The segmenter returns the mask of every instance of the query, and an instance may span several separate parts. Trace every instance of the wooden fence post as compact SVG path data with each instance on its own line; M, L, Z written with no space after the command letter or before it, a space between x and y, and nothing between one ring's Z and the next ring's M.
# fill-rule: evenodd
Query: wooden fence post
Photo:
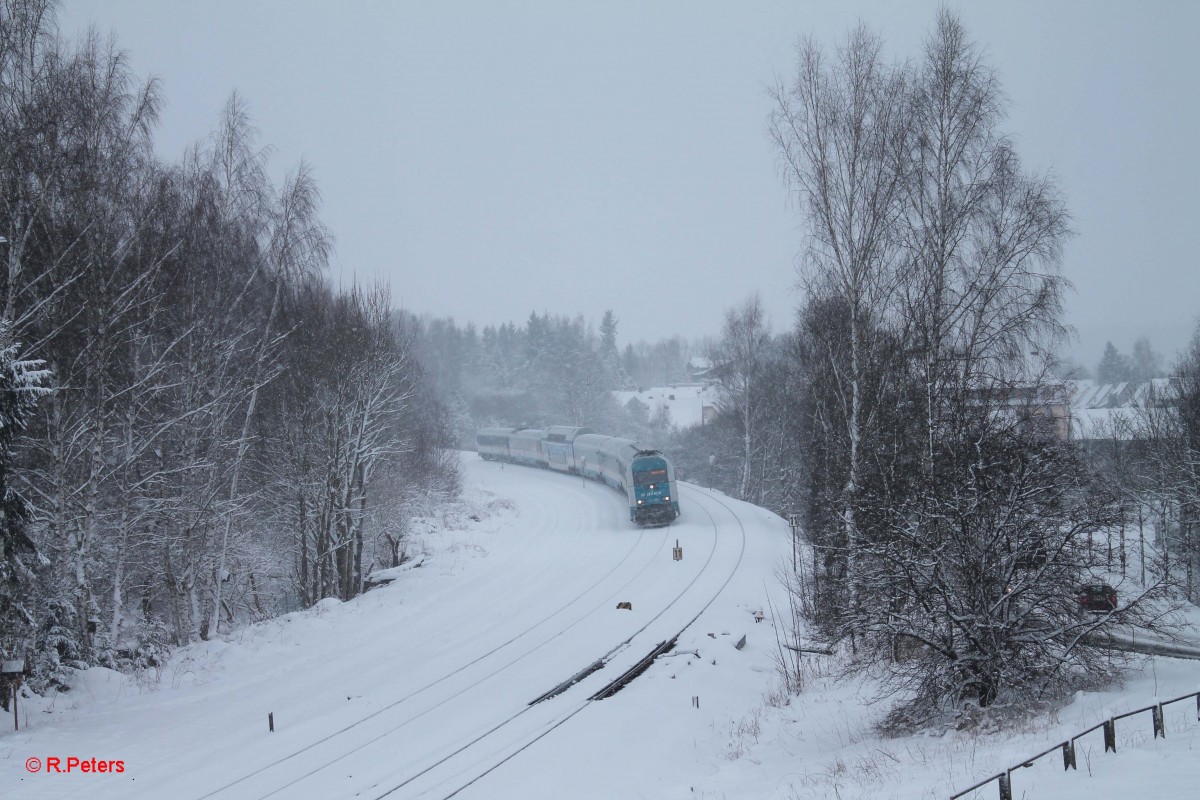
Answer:
M1165 730L1163 709L1161 703L1152 708L1152 722L1154 733L1154 738L1165 737Z
M1069 740L1063 743L1063 752L1064 770L1073 769L1077 769L1076 760L1076 755L1073 741Z
M999 794L1000 800L1012 800L1011 783L1011 774L1007 772L999 775Z
M1105 752L1111 751L1115 753L1117 749L1115 735L1115 722L1112 718L1105 721L1103 725L1104 736Z

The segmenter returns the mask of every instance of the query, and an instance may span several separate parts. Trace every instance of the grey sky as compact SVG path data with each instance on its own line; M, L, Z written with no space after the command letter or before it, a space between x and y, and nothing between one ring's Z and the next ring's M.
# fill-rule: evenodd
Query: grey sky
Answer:
M171 159L212 129L231 90L242 93L280 172L306 158L324 191L324 218L337 237L334 280L387 278L398 306L480 324L523 320L534 310L598 319L610 307L620 320L620 341L717 333L723 311L757 290L762 293L777 331L792 323L799 233L766 136L767 83L791 70L795 38L809 32L831 45L859 18L883 33L894 55L915 58L936 11L936 2L439 2L306 2L67 0L60 19L68 37L92 23L116 33L137 74L161 77L167 102L158 139L160 154ZM950 2L997 69L1012 103L1008 128L1029 168L1052 170L1059 177L1078 235L1068 247L1064 271L1076 286L1067 315L1080 334L1076 357L1094 366L1106 338L1126 352L1143 333L1169 357L1186 343L1200 313L1200 276L1194 242L1200 210L1200 161L1196 154L1199 3L1060 1Z

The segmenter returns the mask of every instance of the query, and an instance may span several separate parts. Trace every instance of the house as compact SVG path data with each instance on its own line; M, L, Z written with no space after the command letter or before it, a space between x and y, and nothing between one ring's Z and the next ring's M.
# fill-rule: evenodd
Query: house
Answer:
M1178 383L1170 378L1160 378L1138 383L1126 382L1105 385L1092 380L1071 380L1062 382L1068 393L1071 418L1071 439L1081 441L1113 439L1127 440L1132 438L1146 411L1156 408L1170 407L1178 401Z
M632 391L619 391L612 393L618 404L632 410L640 406L651 420L664 412L671 424L679 428L683 428L710 423L715 415L717 391L714 387L700 383L683 383Z

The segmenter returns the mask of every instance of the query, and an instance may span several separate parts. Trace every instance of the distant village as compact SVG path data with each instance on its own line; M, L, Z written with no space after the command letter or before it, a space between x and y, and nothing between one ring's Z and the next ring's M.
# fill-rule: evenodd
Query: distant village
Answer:
M663 419L679 429L712 423L719 408L720 388L708 379L712 364L708 358L692 357L688 362L689 381L665 386L613 392L618 405L630 412L635 418L643 416L648 419Z
M1035 408L1037 413L1054 421L1054 428L1060 438L1072 441L1128 440L1134 437L1147 411L1158 408L1170 408L1177 402L1179 391L1176 379L1168 378L1108 382L1090 379L1065 379L1042 384L1036 397L1013 396L1013 402ZM692 357L688 362L689 381L667 385L612 392L618 404L636 416L668 421L670 425L680 429L712 423L721 407L721 389L710 377L712 363L708 358Z

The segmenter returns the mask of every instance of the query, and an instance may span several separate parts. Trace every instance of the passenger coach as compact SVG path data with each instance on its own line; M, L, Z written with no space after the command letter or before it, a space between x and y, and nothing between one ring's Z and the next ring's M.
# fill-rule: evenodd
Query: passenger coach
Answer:
M640 448L633 440L596 434L586 427L553 426L547 429L484 428L477 433L477 448L482 458L543 467L577 474L606 483L626 495L629 506L630 520L638 524L659 526L668 524L680 514L680 508L673 468L661 451Z

